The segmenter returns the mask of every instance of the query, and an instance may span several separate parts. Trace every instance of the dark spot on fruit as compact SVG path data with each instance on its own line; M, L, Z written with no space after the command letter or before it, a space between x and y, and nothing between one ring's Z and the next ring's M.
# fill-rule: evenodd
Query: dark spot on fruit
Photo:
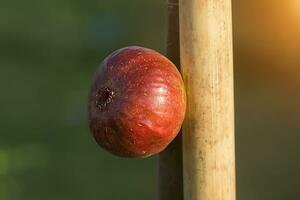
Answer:
M106 87L104 88L99 89L99 90L96 95L96 102L95 102L98 109L101 110L105 108L112 100L115 94L114 91L109 88Z

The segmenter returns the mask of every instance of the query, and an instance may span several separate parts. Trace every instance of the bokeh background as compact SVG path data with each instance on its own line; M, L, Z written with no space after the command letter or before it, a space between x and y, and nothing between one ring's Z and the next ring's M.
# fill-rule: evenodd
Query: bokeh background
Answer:
M166 33L166 2L162 0L112 0L108 1L100 0L38 0L2 0L0 8L0 168L0 200L81 200L154 199L156 179L156 156L145 159L123 159L115 157L101 150L95 143L88 131L86 106L89 87L94 71L104 57L112 51L123 46L134 45L146 46L165 53ZM300 199L300 122L300 0L233 0L235 84L237 177L238 200L289 200Z

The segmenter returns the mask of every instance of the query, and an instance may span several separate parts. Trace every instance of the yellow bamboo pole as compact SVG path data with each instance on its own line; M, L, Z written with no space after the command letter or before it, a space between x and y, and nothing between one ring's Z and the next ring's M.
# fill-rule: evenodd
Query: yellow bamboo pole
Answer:
M183 76L186 86L188 103L186 120L183 129L183 165L184 187L184 200L235 200L236 196L235 185L234 127L233 74L232 38L231 0L179 0L180 38L180 56Z

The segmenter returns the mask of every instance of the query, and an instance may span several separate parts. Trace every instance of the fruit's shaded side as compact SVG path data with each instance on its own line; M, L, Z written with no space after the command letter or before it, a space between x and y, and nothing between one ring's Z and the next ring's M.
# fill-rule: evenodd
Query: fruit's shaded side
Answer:
M140 47L127 47L116 51L107 57L102 63L96 73L95 79L92 86L89 98L89 123L90 129L99 145L114 154L125 157L145 157L161 151L175 138L179 131L184 117L186 105L184 86L180 74L176 68L167 58L152 50Z

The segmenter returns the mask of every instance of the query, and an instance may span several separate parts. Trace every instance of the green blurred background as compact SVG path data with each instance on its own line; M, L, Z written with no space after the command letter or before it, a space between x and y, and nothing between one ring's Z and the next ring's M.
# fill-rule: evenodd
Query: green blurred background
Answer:
M115 157L101 150L95 143L88 131L86 106L89 87L94 71L105 56L112 51L123 46L134 45L146 46L165 53L166 33L166 2L162 0L112 0L108 1L98 0L85 1L81 0L26 0L2 0L0 10L0 192L0 200L77 200L154 199L156 178L156 156L145 159L124 159ZM300 199L300 122L300 2L296 0L233 0L235 84L237 180L238 200L287 200Z

